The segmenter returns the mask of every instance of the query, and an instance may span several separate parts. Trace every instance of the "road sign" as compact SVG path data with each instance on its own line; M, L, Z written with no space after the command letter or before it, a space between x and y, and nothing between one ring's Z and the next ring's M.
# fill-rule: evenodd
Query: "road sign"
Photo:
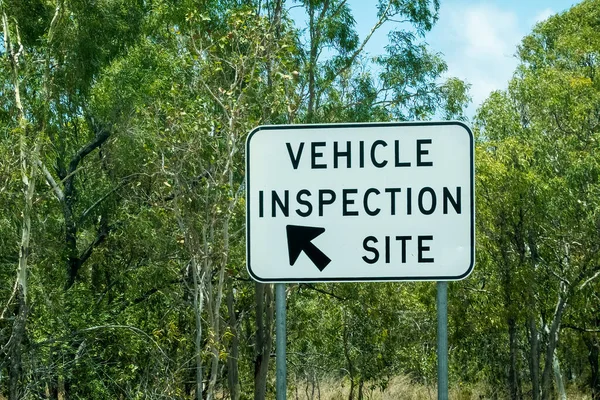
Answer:
M474 159L472 131L463 122L415 122L411 123L385 123L261 126L249 133L246 145L247 268L252 278L264 282L385 281L416 280L460 280L470 273L474 264Z

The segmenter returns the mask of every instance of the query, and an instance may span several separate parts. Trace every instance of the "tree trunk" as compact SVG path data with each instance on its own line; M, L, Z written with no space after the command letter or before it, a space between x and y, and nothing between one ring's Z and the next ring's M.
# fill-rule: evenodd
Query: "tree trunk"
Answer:
M510 364L509 367L509 392L511 400L519 400L519 381L518 376L517 355L518 351L517 344L517 336L516 321L514 317L509 317L508 321L509 339Z
M548 342L545 354L544 368L542 378L542 400L549 400L552 396L552 377L554 353L557 345L562 315L567 304L567 288L565 283L561 281L559 291L559 298L555 310L551 326L548 331Z
M352 360L349 350L348 341L348 336L346 320L344 315L343 327L342 334L342 340L344 352L344 355L346 359L347 367L350 379L350 390L348 399L353 400L354 396L355 382L354 366Z
M218 372L220 335L220 316L219 312L220 302L219 293L222 293L222 285L221 272L224 268L221 266L219 272L219 278L216 284L216 291L215 291L211 277L214 271L211 260L212 253L209 244L214 242L214 230L215 221L208 218L207 219L209 225L207 234L207 228L203 228L204 254L205 261L204 272L206 275L206 303L209 328L209 349L212 356L208 385L205 387L207 400L212 400L215 396L216 379Z
M211 323L211 334L212 338L210 347L212 355L211 372L208 388L208 394L207 399L212 400L216 397L216 385L219 369L219 357L220 351L219 346L221 342L220 321L221 323L220 310L222 299L224 280L225 265L221 265L219 272L215 297L214 302L211 307L212 317L209 319Z
M540 396L539 367L539 335L533 313L530 313L527 320L530 337L529 336L530 346L530 351L529 364L532 387L532 400L539 400Z
M233 283L230 277L228 281L227 304L229 316L229 325L232 336L231 346L227 361L228 363L228 382L231 400L239 400L240 396L239 370L238 366L239 352L239 339L237 327L237 319L235 311L235 304Z
M600 341L599 341L596 333L584 335L584 341L588 350L588 360L590 365L590 369L591 373L590 377L591 399L594 400L600 400L600 377L599 373Z
M556 349L555 349L553 357L553 369L555 377L556 385L557 385L558 397L561 400L567 400L567 397L565 389L564 383Z
M88 247L81 254L78 248L78 236L79 226L73 210L76 209L76 193L75 184L76 172L80 164L90 153L99 148L107 141L111 134L109 130L105 129L100 123L94 122L92 118L88 118L89 128L94 134L94 138L80 148L70 159L68 167L64 168L64 163L62 159L57 160L57 165L60 165L58 176L63 183L62 191L48 170L44 169L46 180L53 189L62 207L65 227L65 244L67 251L67 263L66 267L67 277L65 284L65 291L71 288L74 284L82 267L98 246L104 242L108 235L109 229L106 216L101 217L96 237Z
M364 382L362 378L361 378L359 382L358 391L358 400L363 400L363 396Z
M204 311L206 286L206 277L210 271L210 259L206 256L208 251L208 239L205 226L202 231L202 248L203 258L199 264L200 241L198 233L192 227L187 224L181 209L176 205L174 209L178 225L181 232L184 236L184 244L191 257L189 264L191 272L193 287L192 296L195 327L194 345L195 375L195 396L196 400L202 400L204 388L203 381L204 373L202 356L204 351L203 342L202 315ZM182 183L178 181L176 187L183 187Z
M255 285L256 313L256 345L255 364L254 397L255 400L264 400L266 395L266 383L270 356L272 345L273 305L273 294L272 285L257 283Z
M308 93L307 118L307 123L312 123L314 119L314 108L316 93L316 69L318 46L319 37L317 24L319 23L315 19L315 11L313 3L309 1L309 23L310 45L310 50L308 68Z
M196 330L195 341L196 383L196 400L202 400L203 385L202 344L202 316L204 299L203 296L203 285L204 277L199 270L195 255L194 257L193 255L191 261L194 289L193 299Z
M35 163L32 163L30 175L28 175L28 165L30 160L26 153L25 136L25 132L21 132L21 157L22 179L24 186L25 202L23 210L23 218L22 233L16 282L15 289L15 295L17 306L15 319L13 325L10 348L9 387L9 400L16 400L21 398L23 388L21 384L22 372L22 360L23 344L26 333L25 329L28 312L27 297L28 279L28 258L30 251L31 221L33 198L35 187ZM36 143L35 155L38 150L38 145ZM25 129L25 125L21 128Z
M16 303L15 319L13 323L12 332L9 341L10 345L8 349L9 359L9 400L16 400L21 398L24 391L22 383L22 355L24 351L23 345L26 333L26 322L28 314L28 301L27 297L28 283L28 258L30 253L31 221L38 155L40 147L39 142L35 139L33 149L28 149L28 123L21 100L20 91L19 68L20 57L23 51L16 19L14 21L15 41L9 28L9 19L4 9L2 9L2 22L4 34L4 50L9 60L11 71L15 105L18 111L19 159L21 178L23 185L24 202L22 212L21 241L20 245L16 281L13 293Z
M21 131L20 146L21 175L23 184L24 200L20 250L14 294L16 301L15 318L10 339L9 356L10 361L9 372L9 400L20 399L23 391L22 380L22 355L24 351L23 344L25 340L28 311L27 291L28 287L28 259L30 252L31 224L31 218L35 188L35 180L36 170L35 159L39 150L37 142L32 154L27 154L26 145L26 121L22 115L20 121Z
M20 400L23 396L22 373L22 361L23 343L26 333L25 329L27 314L27 306L25 297L21 286L19 285L15 294L17 301L17 305L16 316L13 325L11 337L11 345L8 353L10 361L9 370L9 400Z

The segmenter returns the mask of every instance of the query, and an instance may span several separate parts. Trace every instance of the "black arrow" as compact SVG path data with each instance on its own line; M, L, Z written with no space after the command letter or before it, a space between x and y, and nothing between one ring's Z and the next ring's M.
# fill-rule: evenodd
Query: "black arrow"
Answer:
M301 252L304 251L309 258L317 267L321 272L332 260L329 258L311 242L314 239L325 232L325 228L293 225L287 225L286 227L290 265L293 266L297 260Z

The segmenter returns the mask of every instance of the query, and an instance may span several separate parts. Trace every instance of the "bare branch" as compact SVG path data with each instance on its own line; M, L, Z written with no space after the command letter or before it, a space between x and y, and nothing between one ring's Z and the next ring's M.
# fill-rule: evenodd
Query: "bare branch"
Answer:
M55 192L56 196L60 202L64 202L65 198L65 197L63 192L51 174L45 166L41 161L42 160L37 160L37 164L42 170L46 179L46 180L53 190Z
M55 11L55 13L51 21L47 37L49 38L48 39L49 44L52 40L54 34L54 30L58 22L58 18L59 18L62 6L62 0L58 0L56 4Z
M18 280L16 280L14 285L13 290L10 297L9 298L5 307L0 315L0 320L4 319L4 316L16 294L18 285Z
M4 49L7 55L8 57L9 55L9 46L8 27L7 18L5 13L3 12L2 16L3 28Z
M214 93L203 79L201 79L202 84L209 93L213 98L220 106L223 110L223 111L228 118L230 118L228 109L219 98L219 97L214 94L216 93Z
M70 174L76 170L78 165L84 157L103 144L110 136L110 132L103 128L98 128L92 121L92 126L95 133L95 137L92 141L85 145L74 155L69 164L69 169L68 173Z
M342 301L346 301L349 299L336 295L335 293L326 291L317 287L313 284L307 283L300 283L299 286L301 288L307 288L317 292L334 298Z
M600 270L598 270L593 276L588 279L580 286L579 290L581 290L587 286L587 285L600 276Z
M556 112L554 111L552 114L556 123L557 126L560 131L566 134L574 135L575 133L574 131L567 129L562 125Z
M15 20L15 31L17 38L17 43L19 48L17 52L14 56L15 58L15 62L18 62L18 58L22 55L21 54L25 55L25 50L23 45L22 44L19 30L18 23L16 23L16 18Z
M67 340L74 336L86 333L104 329L126 329L145 337L154 344L154 345L166 359L172 361L169 357L161 347L152 337L142 330L138 328L133 326L125 325L109 324L111 325L103 325L86 328L74 332L68 336L65 336L60 338L52 339L36 343L34 344L37 346L41 346L54 343L58 341Z
M116 192L116 191L120 189L128 183L129 183L129 179L139 174L133 174L124 178L122 182L115 187L109 191L95 202L82 213L79 219L79 223L81 224L92 210L100 204L112 194Z
M565 278L556 273L554 270L550 269L550 273L556 277L562 282L569 286L571 285L569 281Z
M108 235L110 229L105 219L103 217L100 222L100 226L97 233L96 237L81 255L79 258L79 264L80 266L84 264L86 260L90 257L94 249L104 241Z

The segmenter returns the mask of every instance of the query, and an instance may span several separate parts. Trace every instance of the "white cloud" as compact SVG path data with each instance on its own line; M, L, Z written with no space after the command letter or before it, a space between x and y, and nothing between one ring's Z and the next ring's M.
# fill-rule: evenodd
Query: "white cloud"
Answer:
M512 53L515 41L520 37L517 33L517 19L514 13L502 11L494 6L488 5L478 5L466 10L463 16L453 16L453 23L458 32L459 36L466 44L466 52L469 57L476 58L481 58L496 57Z
M517 65L517 61L514 56L517 45L523 35L519 28L517 15L513 12L503 10L493 4L488 3L470 4L447 3L442 5L440 12L440 20L432 33L433 37L432 45L443 50L445 58L449 68L448 75L458 77L465 80L472 85L471 89L472 105L467 111L468 115L473 115L476 109L489 95L491 91L505 88Z
M532 25L543 21L547 19L551 16L555 14L555 13L552 9L548 8L546 8L535 15Z

